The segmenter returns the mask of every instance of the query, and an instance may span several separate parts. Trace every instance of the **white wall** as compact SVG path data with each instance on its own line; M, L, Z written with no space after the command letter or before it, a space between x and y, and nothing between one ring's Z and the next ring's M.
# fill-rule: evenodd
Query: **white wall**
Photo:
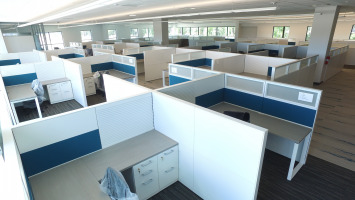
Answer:
M5 43L2 33L1 28L0 30L0 54L8 53Z
M255 38L257 37L257 33L258 27L256 26L240 26L239 37L240 38Z
M36 50L34 41L33 36L7 36L9 37L4 37L4 39L8 52L8 53L12 53L25 52L31 51L35 48Z

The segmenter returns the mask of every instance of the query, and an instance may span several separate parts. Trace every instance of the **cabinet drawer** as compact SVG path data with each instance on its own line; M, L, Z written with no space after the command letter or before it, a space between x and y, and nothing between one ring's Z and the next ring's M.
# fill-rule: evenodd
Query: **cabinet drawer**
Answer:
M160 189L162 189L177 181L178 179L178 146L176 146L158 155L158 163L159 183Z
M73 94L71 90L69 91L62 91L62 96L63 100L68 100L73 99Z
M50 102L52 104L58 102L60 102L62 99L62 95L60 91L56 91L58 92L50 92L48 93Z
M55 92L60 92L60 85L58 84L51 84L47 86L48 93Z
M153 157L148 159L138 164L133 167L134 179L136 188L136 192L139 197L139 199L146 199L150 197L159 191L159 184L157 164L157 157L155 156Z
M69 81L64 82L60 83L60 87L62 91L72 91L71 82Z

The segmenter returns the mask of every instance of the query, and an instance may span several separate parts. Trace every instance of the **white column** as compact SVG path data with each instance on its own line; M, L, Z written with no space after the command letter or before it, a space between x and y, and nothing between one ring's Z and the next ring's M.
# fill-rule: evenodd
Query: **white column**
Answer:
M334 32L336 25L339 13L339 6L328 6L326 7L319 7L315 9L314 19L313 22L311 36L309 46L308 45L307 57L315 55L319 55L318 63L316 69L314 80L315 83L322 83L325 72L325 67L324 63L326 56L328 56L329 52L333 39Z
M0 54L3 54L8 53L6 45L3 37L1 29L0 30Z
M235 42L237 42L237 40L239 37L240 25L239 21L236 21L235 24Z
M168 23L167 19L158 19L153 21L154 39L155 42L161 42L162 45L166 45L169 44L169 36L168 27Z

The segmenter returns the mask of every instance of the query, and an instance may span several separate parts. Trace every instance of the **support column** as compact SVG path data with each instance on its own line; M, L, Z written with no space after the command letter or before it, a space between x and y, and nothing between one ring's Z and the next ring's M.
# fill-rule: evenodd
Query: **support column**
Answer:
M235 42L237 42L237 40L239 37L240 25L239 21L236 21L235 24Z
M157 19L153 21L154 39L155 42L161 42L162 45L168 45L169 43L169 36L168 27L168 23L167 19Z
M312 28L311 36L309 46L308 45L307 57L315 55L319 55L318 63L316 69L314 80L315 83L322 83L326 69L324 64L326 56L328 56L329 52L333 39L333 37L338 18L339 12L339 6L328 6L326 7L319 7L315 9L314 18Z
M8 53L6 45L3 37L1 29L0 30L0 54L3 54Z

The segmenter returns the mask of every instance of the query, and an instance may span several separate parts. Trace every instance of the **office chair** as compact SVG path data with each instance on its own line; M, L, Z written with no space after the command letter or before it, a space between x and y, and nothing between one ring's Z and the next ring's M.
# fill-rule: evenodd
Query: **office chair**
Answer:
M250 113L246 112L242 112L230 111L224 111L224 115L225 114L232 117L242 120L246 122L249 122L250 124Z

